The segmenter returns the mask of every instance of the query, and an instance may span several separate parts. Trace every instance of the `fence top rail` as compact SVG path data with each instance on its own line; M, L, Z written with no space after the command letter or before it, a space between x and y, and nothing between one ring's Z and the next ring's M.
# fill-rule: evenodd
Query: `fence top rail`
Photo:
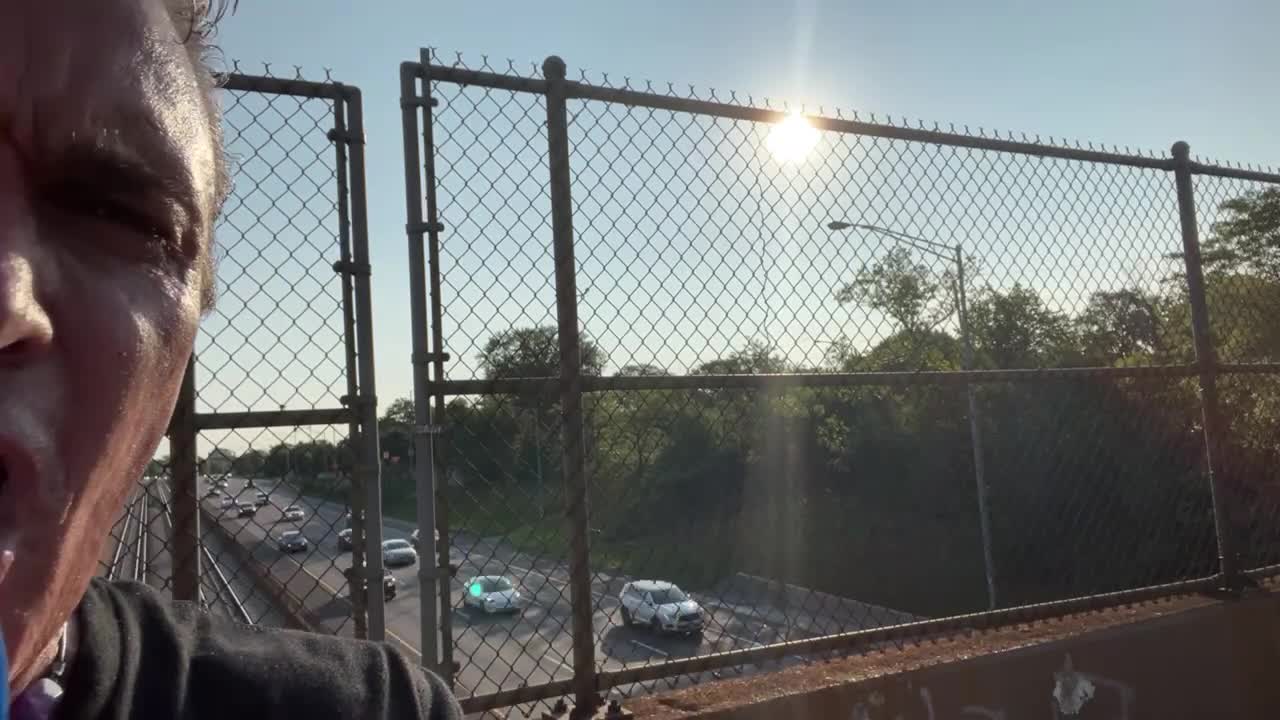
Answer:
M1192 172L1196 174L1276 184L1280 184L1280 173L1228 166L1224 165L1191 161L1190 166Z
M1156 157L1041 142L1038 138L1017 140L940 130L937 125L932 129L805 114L809 123L819 130L949 146L963 147L1048 158L1100 163L1169 171L1175 166L1172 158ZM761 107L622 88L614 88L573 80L564 82L568 99L593 100L639 107L765 123L777 123L793 113L786 110ZM528 77L510 72L498 72L415 62L418 78L428 80L511 91L541 94L548 90L545 79Z
M312 81L299 78L282 78L265 75L249 75L235 72L219 76L219 86L222 90L241 92L250 92L308 98L337 100L345 97L350 89L340 83L331 80L323 81Z
M612 376L585 376L580 379L583 392L654 390L699 390L744 389L771 390L805 387L844 387L877 385L953 385L1061 380L1065 381L1102 378L1118 379L1167 378L1192 377L1202 372L1197 365L1156 365L1121 367L1073 367L985 370L846 372L759 374L711 374ZM430 383L432 392L447 395L514 394L537 393L555 394L559 389L560 377L533 377L434 381ZM1249 372L1252 365L1232 369L1238 372Z

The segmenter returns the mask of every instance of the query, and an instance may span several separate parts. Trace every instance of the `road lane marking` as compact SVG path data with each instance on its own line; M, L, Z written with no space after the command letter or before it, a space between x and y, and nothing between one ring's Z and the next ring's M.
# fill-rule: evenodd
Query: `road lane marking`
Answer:
M670 657L669 653L663 650L634 639L628 641L635 645L650 651L651 652L662 655L664 657Z

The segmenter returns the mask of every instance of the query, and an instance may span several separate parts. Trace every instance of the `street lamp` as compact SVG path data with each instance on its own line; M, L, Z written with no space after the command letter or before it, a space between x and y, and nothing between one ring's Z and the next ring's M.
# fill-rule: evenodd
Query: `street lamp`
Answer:
M965 265L962 245L958 243L953 246L874 225L841 221L830 221L827 226L831 231L860 230L872 232L907 245L921 252L954 264L956 268L956 282L953 288L955 294L957 317L962 346L962 370L973 369L973 349L969 330L965 282ZM978 506L989 609L995 610L996 596L986 486L978 405L973 384L965 381Z

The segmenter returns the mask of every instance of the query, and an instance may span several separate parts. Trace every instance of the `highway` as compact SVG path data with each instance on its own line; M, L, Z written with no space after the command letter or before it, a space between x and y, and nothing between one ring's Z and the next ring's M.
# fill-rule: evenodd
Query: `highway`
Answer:
M531 557L499 539L456 534L451 540L451 561L460 567L452 582L454 658L460 665L455 687L461 698L569 678L572 674L571 616L566 563L557 557ZM719 587L702 592L686 587L705 610L706 626L701 638L662 636L648 629L623 627L618 608L618 594L627 577L597 572L592 587L597 662L600 669L616 669L838 631L883 625L913 619L905 614L848 601L862 611L844 616L773 607L764 594L749 586ZM339 551L337 533L346 527L344 506L300 495L289 486L260 481L250 489L234 479L227 490L248 503L260 488L268 490L272 501L251 517L238 517L234 509L223 508L221 497L205 497L203 507L281 582L323 618L327 632L352 633L344 570L350 565L350 552ZM418 658L420 622L417 567L391 569L399 584L398 596L386 604L388 639ZM519 615L487 615L463 607L464 583L473 575L504 574L514 582L528 604ZM307 551L288 555L278 550L277 539L282 532L299 529L311 544ZM394 519L384 520L385 538L408 538L414 526ZM702 677L669 678L644 684L647 690L675 687L720 674L707 673ZM283 520L282 510L289 505L301 506L307 516L299 522ZM750 672L739 668L720 672ZM784 664L802 661L790 657Z

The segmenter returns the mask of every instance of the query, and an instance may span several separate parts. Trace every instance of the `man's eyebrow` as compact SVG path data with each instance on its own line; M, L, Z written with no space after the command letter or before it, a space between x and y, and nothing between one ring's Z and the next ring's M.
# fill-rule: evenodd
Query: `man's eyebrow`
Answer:
M56 179L92 182L114 194L129 195L157 195L179 204L191 221L199 221L198 205L191 179L177 156L165 149L144 154L138 150L139 144L129 142L122 134L112 131L99 131L86 135L79 134L53 151L52 171Z

